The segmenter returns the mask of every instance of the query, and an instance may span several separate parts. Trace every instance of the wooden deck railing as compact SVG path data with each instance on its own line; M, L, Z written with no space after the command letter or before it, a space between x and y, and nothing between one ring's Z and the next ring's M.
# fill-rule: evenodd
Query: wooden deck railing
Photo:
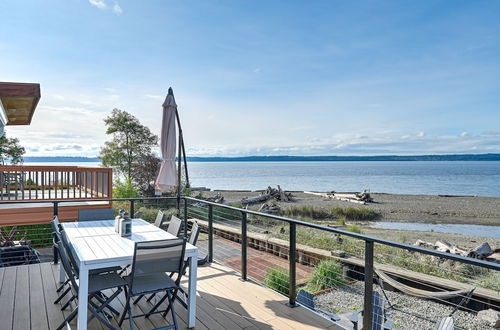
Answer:
M104 199L112 197L112 168L69 166L40 166L18 165L7 165L5 166L0 166L0 202L4 201L27 200L49 200L88 199Z

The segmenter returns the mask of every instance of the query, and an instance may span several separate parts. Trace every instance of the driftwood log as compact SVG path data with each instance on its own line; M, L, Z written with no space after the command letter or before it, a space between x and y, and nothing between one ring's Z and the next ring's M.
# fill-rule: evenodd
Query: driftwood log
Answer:
M334 191L324 193L318 192L304 191L304 193L319 196L330 199L360 204L366 205L364 204L373 202L373 199L370 194L368 190L365 190L359 193L338 193Z
M240 201L242 205L247 205L265 202L271 199L274 199L278 201L287 202L291 202L293 197L292 193L284 191L278 184L277 188L273 188L269 186L269 187L258 196L247 198L245 198Z
M261 212L271 214L280 214L281 209L280 206L274 203L269 203L271 204L265 203L263 204L262 204L258 211Z
M488 243L486 242L480 245L473 249L468 248L459 246L453 245L448 242L444 241L437 241L434 243L426 242L421 240L417 240L414 244L415 245L440 251L453 254L474 258L494 262L500 263L500 248L496 249L492 249Z

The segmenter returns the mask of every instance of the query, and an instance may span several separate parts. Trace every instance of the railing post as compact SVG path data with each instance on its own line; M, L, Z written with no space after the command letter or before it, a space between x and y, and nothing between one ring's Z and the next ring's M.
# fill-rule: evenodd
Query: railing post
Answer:
M241 232L241 242L242 246L241 257L241 268L242 280L246 281L247 279L247 216L246 212L242 211L241 213L242 215Z
M208 207L208 260L210 263L213 262L213 241L214 237L213 228L213 206L209 204Z
M53 214L54 216L58 216L58 202L53 202Z
M289 299L288 306L293 307L297 306L295 301L296 295L296 224L290 221L289 226Z
M187 238L188 234L188 210L187 203L188 203L186 198L184 198L184 233L184 237Z
M372 322L373 318L373 282L374 246L374 242L367 240L365 243L365 255L364 278L365 285L364 290L364 296L363 329L371 329Z
M132 200L131 198L130 203L130 217L133 218L134 218L135 210L135 200Z

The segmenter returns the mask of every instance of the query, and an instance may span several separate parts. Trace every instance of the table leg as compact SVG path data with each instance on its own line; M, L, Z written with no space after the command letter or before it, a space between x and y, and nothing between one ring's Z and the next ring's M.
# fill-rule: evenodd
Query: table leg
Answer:
M198 259L197 256L191 256L189 262L190 262L189 267L188 297L189 296L187 304L188 306L188 328L195 328L196 318L196 291L197 281L197 263Z
M78 313L77 330L83 330L87 329L88 309L88 292L89 272L83 263L80 263L79 285L78 300Z

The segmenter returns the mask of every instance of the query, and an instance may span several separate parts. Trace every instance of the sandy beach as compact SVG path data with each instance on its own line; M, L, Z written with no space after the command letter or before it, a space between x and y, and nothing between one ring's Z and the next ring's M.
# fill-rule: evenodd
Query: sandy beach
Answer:
M363 205L347 202L327 199L302 192L293 192L294 202L288 203L276 202L282 209L293 206L302 206L307 205L326 209L334 206L349 207L362 207L371 209L380 214L378 221L411 222L438 224L468 224L498 226L500 232L500 197L453 196L418 195L371 193L375 202ZM437 240L447 240L452 243L470 247L474 247L486 241L493 246L500 246L500 239L482 237L464 234L456 234L427 231L417 231L389 229L378 229L369 227L369 223L364 223L363 233L387 239L409 243L413 243L418 239L433 242ZM228 191L217 191L203 192L204 197L214 196L219 193L223 196L226 202L237 202L244 198L260 195L260 191ZM258 208L260 204L253 207Z

